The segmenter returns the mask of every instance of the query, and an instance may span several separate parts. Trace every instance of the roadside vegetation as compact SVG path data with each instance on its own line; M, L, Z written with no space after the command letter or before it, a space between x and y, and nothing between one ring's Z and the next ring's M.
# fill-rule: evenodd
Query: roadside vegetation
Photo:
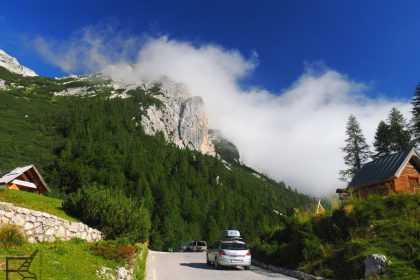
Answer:
M69 280L78 279L95 280L100 279L98 271L105 267L110 269L110 274L116 275L115 269L123 266L127 266L127 261L123 259L112 258L99 254L94 250L95 244L90 244L81 240L76 239L69 241L58 241L51 243L43 243L35 244L25 243L20 246L15 246L10 248L0 247L0 266L4 266L5 256L28 255L37 250L39 250L33 262L30 267L30 271L36 273L39 278L41 274L43 279L52 279ZM5 275L4 271L0 269L0 279L5 279ZM10 280L20 279L17 274L13 273ZM15 263L12 265L19 265L19 263Z
M348 200L330 214L308 217L282 217L278 227L262 235L259 243L254 244L254 257L264 263L296 269L320 276L336 279L360 279L364 277L364 259L371 254L384 254L391 262L381 279L416 279L420 272L420 243L419 239L420 203L420 195L397 195L386 197L372 197L368 199Z

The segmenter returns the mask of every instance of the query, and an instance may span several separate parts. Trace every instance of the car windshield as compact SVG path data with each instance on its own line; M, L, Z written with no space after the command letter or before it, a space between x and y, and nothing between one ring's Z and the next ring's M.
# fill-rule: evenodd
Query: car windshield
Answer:
M231 250L248 250L248 248L246 244L242 243L223 243L222 245L222 249Z

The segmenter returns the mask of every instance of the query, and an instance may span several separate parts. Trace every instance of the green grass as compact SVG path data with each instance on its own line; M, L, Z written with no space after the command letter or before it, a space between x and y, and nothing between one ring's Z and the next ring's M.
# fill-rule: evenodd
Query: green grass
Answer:
M83 279L83 280L98 279L96 271L104 266L114 269L125 264L114 261L108 260L98 256L94 255L90 248L90 244L79 240L74 240L70 241L59 241L51 243L27 244L20 249L6 250L0 247L0 262L4 262L6 255L16 255L29 254L38 249L39 251L30 267L30 271L35 272L40 280L40 272L42 272L42 279L46 280L49 279L66 280ZM6 279L4 271L0 269L0 280ZM9 280L22 279L14 274Z
M48 197L42 195L38 195L27 192L14 190L0 189L0 201L12 203L14 205L20 207L28 208L34 210L44 212L63 218L72 222L77 222L78 220L66 214L62 209L62 200Z
M142 280L145 278L146 266L146 262L148 254L148 250L147 243L143 243L143 244L136 245L138 248L138 254L135 265L134 274L134 279L137 280Z

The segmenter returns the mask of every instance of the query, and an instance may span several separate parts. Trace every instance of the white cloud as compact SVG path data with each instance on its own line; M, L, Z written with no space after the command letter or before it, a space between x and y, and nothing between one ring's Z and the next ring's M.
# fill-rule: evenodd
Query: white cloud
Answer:
M157 79L164 75L187 85L193 94L202 96L208 108L210 127L220 129L224 135L236 144L247 164L269 175L278 180L282 180L303 192L318 195L324 195L334 192L337 187L342 187L343 183L338 181L338 170L343 168L343 156L340 150L345 138L345 126L349 115L353 114L357 117L370 144L379 121L385 119L390 109L395 106L407 115L410 107L409 102L389 100L385 98L371 99L365 95L367 88L365 84L355 82L343 74L325 67L316 67L308 66L294 84L279 94L258 88L245 90L240 87L240 80L254 72L258 63L258 56L255 52L250 58L246 58L237 51L210 44L195 45L166 38L148 38L141 46L135 63L127 67L126 56L122 59L104 52L102 44L108 44L105 38L92 36L92 50L78 49L77 45L69 44L74 49L68 52L61 50L69 60L62 66L64 70L71 69L73 52L82 53L85 60L81 62L88 70L97 69L112 63L107 69L115 79L123 79L129 83L145 79ZM53 55L47 53L47 57L54 61Z

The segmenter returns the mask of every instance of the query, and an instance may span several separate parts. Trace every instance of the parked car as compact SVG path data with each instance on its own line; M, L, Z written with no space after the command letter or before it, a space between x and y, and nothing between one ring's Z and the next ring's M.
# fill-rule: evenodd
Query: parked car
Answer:
M244 267L245 270L249 270L251 265L251 253L248 248L245 242L238 238L233 239L227 239L219 241L214 248L209 248L207 252L207 264L213 264L216 269L219 269L224 266L228 266L233 267L240 266Z
M179 250L181 252L203 252L207 251L207 245L205 241L191 241L180 247Z

